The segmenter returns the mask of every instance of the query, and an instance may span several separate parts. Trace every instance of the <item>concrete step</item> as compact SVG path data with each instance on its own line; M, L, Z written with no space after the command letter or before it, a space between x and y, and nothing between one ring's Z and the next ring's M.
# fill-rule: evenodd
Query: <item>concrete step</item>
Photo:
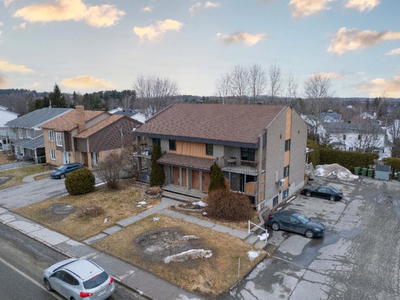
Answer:
M249 234L244 240L246 242L253 245L257 242L258 238L257 236L253 234Z
M175 193L163 190L162 197L170 198L176 200L186 202L196 202L200 200L200 199L188 196Z
M266 241L262 241L258 239L259 240L255 243L253 245L258 248L263 249L267 246L267 242Z

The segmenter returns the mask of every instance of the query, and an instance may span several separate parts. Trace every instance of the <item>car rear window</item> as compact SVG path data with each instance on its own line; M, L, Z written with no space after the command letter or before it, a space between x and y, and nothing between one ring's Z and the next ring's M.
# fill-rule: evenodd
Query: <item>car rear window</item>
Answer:
M108 274L104 271L103 272L96 276L88 280L83 282L84 288L87 289L91 289L96 287L104 283L108 278Z

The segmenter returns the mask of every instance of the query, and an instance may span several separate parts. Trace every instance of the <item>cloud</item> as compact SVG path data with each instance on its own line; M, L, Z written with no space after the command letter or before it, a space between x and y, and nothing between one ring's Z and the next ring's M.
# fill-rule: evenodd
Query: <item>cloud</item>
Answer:
M5 72L19 72L23 74L34 73L35 71L26 67L22 65L17 65L11 64L4 60L0 60L0 70L4 71Z
M3 24L4 23L0 22L0 26L3 26ZM0 29L0 31L0 36L2 33Z
M245 32L235 32L234 34L230 35L223 35L220 33L217 34L217 38L221 39L224 44L228 45L234 43L243 43L247 45L248 46L252 46L259 42L260 41L265 39L267 35L262 33L258 34L252 34Z
M318 74L314 74L310 75L310 79L311 78L315 77L319 75L323 76L325 78L334 79L338 79L345 78L345 75L341 73L316 73Z
M16 0L3 0L5 6L8 7L11 3L15 1Z
M331 41L331 44L328 48L328 52L331 52L336 55L341 55L349 51L355 50L359 48L368 48L372 46L380 43L386 40L400 40L400 32L383 31L379 32L369 31L361 31L357 29L349 29L349 30L344 27L342 27Z
M8 85L8 81L6 77L5 76L5 75L0 74L0 87L2 88L6 88Z
M23 18L25 21L34 22L41 22L64 21L71 20L80 21L82 20L94 27L108 27L116 24L125 13L125 12L116 8L112 5L92 6L88 7L80 0L54 0L49 2L38 4L32 4L16 11L14 16Z
M209 1L204 4L204 5L200 2L198 2L192 5L189 9L189 11L192 17L203 10L203 9L212 8L216 8L220 7L220 4L216 2L209 2Z
M22 23L18 26L13 27L16 29L25 29L26 27L26 23L24 23L26 22Z
M98 79L94 77L90 76L76 76L78 77L64 79L61 83L63 86L71 88L114 88L114 86L104 80Z
M159 36L163 35L168 31L173 30L178 31L182 28L183 24L175 20L168 19L164 21L159 21L155 24L157 25L153 25L146 27L136 27L136 25L133 29L134 33L139 36L141 40L145 40L147 38L148 42L153 40Z
M301 18L306 17L310 15L315 14L321 11L329 9L328 4L328 3L334 1L332 0L291 0L289 4L291 12L293 18Z
M384 94L388 97L400 97L400 76L394 76L393 78L387 79L381 78L377 78L369 82L361 84L357 87L357 89L369 93L370 97L376 97L380 96Z
M151 5L152 6L147 6L143 8L142 9L143 12L151 12L153 10L153 6Z
M394 49L387 53L386 54L386 55L390 55L388 56L393 55L400 55L400 48L396 48L398 49Z
M354 8L362 12L365 10L371 10L380 3L380 0L348 0L348 1L345 6L347 8Z

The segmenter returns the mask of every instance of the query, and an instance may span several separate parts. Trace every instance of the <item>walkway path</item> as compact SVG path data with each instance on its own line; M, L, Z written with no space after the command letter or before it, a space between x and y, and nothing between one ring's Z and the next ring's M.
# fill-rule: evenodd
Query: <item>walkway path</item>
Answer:
M10 163L0 165L0 171L5 170L13 169L22 167L34 164L34 162L30 161L18 161Z
M28 183L33 182L35 181L34 177L39 176L45 174L51 173L53 171L47 171L45 172L39 173L27 176L23 178L23 182Z

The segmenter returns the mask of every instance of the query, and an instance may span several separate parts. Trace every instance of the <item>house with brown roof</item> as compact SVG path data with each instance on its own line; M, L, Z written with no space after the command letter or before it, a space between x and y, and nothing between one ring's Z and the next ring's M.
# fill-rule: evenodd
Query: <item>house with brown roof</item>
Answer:
M232 190L247 194L253 204L259 211L266 206L274 207L285 198L289 197L304 185L306 160L306 150L307 128L305 123L296 112L287 106L247 105L191 104L174 104L148 120L134 131L134 135L142 138L143 143L138 150L137 155L143 167L148 166L147 174L150 174L150 155L153 144L158 144L162 151L162 156L157 162L164 166L166 180L163 188L178 187L182 191L190 191L197 190L206 193L210 182L211 167L215 161L221 168L228 186Z
M57 166L60 166L67 163L77 162L91 169L96 167L111 151L120 150L126 140L132 136L132 131L142 123L122 115L111 115L109 112L84 110L84 106L77 106L76 109L69 112L42 125L44 139L46 158L47 162Z

